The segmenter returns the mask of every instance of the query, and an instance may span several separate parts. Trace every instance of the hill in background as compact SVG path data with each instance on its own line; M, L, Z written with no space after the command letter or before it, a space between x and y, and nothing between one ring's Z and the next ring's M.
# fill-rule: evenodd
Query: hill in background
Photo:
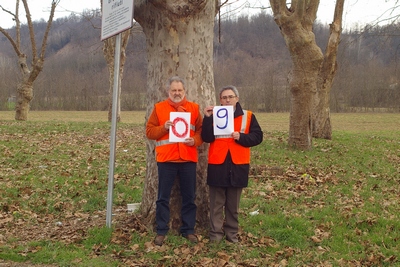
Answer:
M288 111L290 107L290 94L287 81L291 66L291 59L280 32L272 17L262 12L252 16L244 16L215 23L214 58L215 85L217 89L230 83L241 88L241 100L250 109L269 112ZM32 110L106 110L108 106L109 74L102 50L103 44L100 39L100 30L101 18L99 12L93 11L79 17L74 15L54 21L49 38L44 70L35 83L35 97L32 103ZM338 56L339 69L333 86L331 107L333 111L347 111L380 109L400 111L399 64L400 25L389 25L384 27L366 27L361 30L343 33ZM139 25L135 25L127 50L127 58L122 85L122 110L135 110L144 109L145 105L147 63L145 38ZM3 35L0 39L0 103L6 103L10 96L14 95L19 73L16 67L16 56L8 40ZM324 52L329 33L329 27L315 23L314 31L317 42ZM40 45L46 26L46 21L35 22L35 33ZM30 48L27 28L22 27L22 47ZM0 105L0 109L8 109L9 105Z

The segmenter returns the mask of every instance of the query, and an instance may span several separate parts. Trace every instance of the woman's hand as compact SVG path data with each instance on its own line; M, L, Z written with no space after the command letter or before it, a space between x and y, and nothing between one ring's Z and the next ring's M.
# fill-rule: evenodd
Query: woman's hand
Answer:
M232 134L232 138L235 140L239 140L240 138L240 133L238 132L233 132Z
M204 109L204 114L206 117L210 117L213 113L213 110L214 106L209 106Z

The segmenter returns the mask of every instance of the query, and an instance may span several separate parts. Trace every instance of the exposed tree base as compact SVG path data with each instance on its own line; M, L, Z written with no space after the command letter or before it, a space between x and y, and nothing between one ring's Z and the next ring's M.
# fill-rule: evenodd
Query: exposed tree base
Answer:
M17 104L15 110L16 111L15 116L15 120L21 121L25 121L28 119L28 115L30 108L30 103L33 98L33 87L34 86L30 85L23 84L19 86L17 98Z

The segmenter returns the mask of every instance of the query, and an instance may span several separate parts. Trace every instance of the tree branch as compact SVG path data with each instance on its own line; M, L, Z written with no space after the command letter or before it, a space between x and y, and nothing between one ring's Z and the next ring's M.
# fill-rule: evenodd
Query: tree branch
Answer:
M332 24L330 24L330 33L324 57L324 61L321 68L321 79L323 87L330 87L333 81L334 77L337 67L337 52L340 41L340 37L342 30L342 19L344 3L345 0L336 0L334 15L334 19Z
M21 25L19 18L19 0L17 0L16 3L16 14L15 12L16 18L16 44L18 48L19 50L21 46L21 38L20 27L21 29L20 23Z
M0 31L10 42L14 49L14 50L18 56L22 55L22 54L17 44L12 38L10 34L3 28L0 25Z
M310 0L310 2L307 8L307 13L306 17L308 20L308 24L312 25L316 19L317 15L318 8L319 6L320 0Z
M274 18L274 19L279 27L281 24L282 26L283 22L288 15L286 14L288 11L288 9L286 5L286 1L284 0L270 0L270 4L273 12Z
M39 57L36 56L34 61L33 62L33 66L32 71L29 77L31 81L34 81L37 77L43 68L43 64L44 60L45 52L47 45L47 41L50 30L52 23L54 17L55 9L60 0L53 0L52 3L51 10L47 24L46 30L43 38L42 43L41 52ZM30 29L32 25L32 33L33 31L33 26L31 23ZM27 0L23 0L24 2Z
M47 26L42 42L42 46L40 55L40 59L43 61L44 60L45 52L47 45L47 41L50 30L53 20L56 7L60 1L61 0L53 0L49 17L47 24Z
M340 25L341 28L342 24L343 11L344 5L344 0L336 0L335 10L334 13L334 17L333 22L336 24Z
M305 13L306 5L306 1L296 1L298 0L292 2L297 2L296 5L296 9L294 13L295 15L300 21L303 20L304 16L306 12Z
M32 61L35 62L36 62L37 58L37 51L35 39L34 29L32 21L31 15L28 4L27 5L27 0L22 0L24 7L26 15L28 25L30 36L32 51Z
M1 9L5 12L9 14L13 17L13 20L16 20L16 15L10 11L6 9L1 5L0 4L0 9Z

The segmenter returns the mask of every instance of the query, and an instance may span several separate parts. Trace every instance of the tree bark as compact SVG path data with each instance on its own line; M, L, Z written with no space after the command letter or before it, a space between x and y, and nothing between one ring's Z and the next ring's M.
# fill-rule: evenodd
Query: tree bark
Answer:
M337 0L336 3L333 23L330 26L330 35L326 49L322 66L319 75L317 90L313 103L313 137L331 140L332 138L332 129L330 117L330 96L332 85L337 69L337 54L340 41L340 37L342 30L342 19L344 0Z
M215 103L213 68L213 32L214 20L218 7L218 0L199 0L195 1L183 0L136 0L135 5L135 19L142 27L146 37L148 62L147 81L147 102L146 121L155 103L168 97L164 85L171 76L178 75L186 80L186 95L188 100L196 102L200 105L202 115L202 109L207 105ZM155 219L155 203L157 196L158 178L156 161L155 160L154 141L148 140L146 145L147 151L147 170L141 209L144 219L153 226ZM208 188L206 184L207 154L208 147L204 144L199 149L199 161L197 165L197 188L196 192L197 216L197 226L204 227L208 224ZM181 224L180 215L180 200L178 188L176 184L173 188L170 202L171 214L170 226L171 230L176 232Z
M27 59L25 54L21 53L18 57L18 65L22 74L22 80L17 86L17 93L15 111L15 120L25 121L28 119L28 115L30 107L30 103L34 96L33 87L30 77L31 72L26 61Z
M291 103L289 133L289 145L296 148L307 150L312 149L312 128L313 124L312 119L312 103L313 95L317 92L318 76L323 60L323 55L321 49L317 46L314 35L312 31L313 22L315 21L319 0L301 1L292 0L290 8L288 8L285 1L281 0L270 0L275 20L280 29L290 53L293 65L290 79Z
M15 110L15 118L16 120L25 121L28 119L27 118L30 106L30 102L33 98L33 85L29 83L20 83L17 88L17 100Z

